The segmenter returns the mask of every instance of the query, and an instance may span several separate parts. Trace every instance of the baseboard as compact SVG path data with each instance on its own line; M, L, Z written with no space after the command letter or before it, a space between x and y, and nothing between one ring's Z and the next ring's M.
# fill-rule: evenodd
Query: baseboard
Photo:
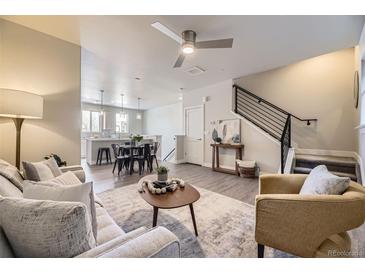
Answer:
M234 166L220 165L221 168L232 170L235 170L235 167ZM202 166L210 168L212 167L212 163L206 162L202 164Z
M167 162L169 162L175 164L179 164L186 163L186 161L187 160L183 159L178 160L174 159Z

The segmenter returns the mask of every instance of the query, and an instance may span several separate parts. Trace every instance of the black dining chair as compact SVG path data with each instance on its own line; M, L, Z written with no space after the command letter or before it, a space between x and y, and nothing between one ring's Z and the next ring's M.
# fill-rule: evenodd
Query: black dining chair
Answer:
M115 161L114 165L113 170L112 172L114 173L116 165L118 164L118 175L119 175L124 166L128 169L128 165L129 157L124 155L123 151L123 147L121 147L117 144L112 144L111 146L113 150Z
M152 166L151 149L151 144L144 144L144 156L143 169L146 169L144 168L145 166L146 161L147 163L147 168L151 173L152 171Z
M157 157L157 152L159 148L160 144L159 142L154 142L152 146L150 158L150 170L152 173L153 165L153 160L155 160L157 168L159 167Z
M142 146L138 147L131 147L130 165L129 169L130 171L130 175L133 173L134 169L134 163L137 162L138 162L139 171L139 175L141 175L143 170L144 170L144 147Z

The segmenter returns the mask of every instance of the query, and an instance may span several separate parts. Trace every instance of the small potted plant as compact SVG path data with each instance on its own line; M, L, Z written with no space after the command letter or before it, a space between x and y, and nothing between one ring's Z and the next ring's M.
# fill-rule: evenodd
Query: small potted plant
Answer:
M138 134L136 135L131 135L132 143L136 145L140 145L138 144L143 140L143 136L142 136Z
M160 166L157 168L156 169L158 177L158 181L167 181L168 177L168 173L169 169L164 166Z

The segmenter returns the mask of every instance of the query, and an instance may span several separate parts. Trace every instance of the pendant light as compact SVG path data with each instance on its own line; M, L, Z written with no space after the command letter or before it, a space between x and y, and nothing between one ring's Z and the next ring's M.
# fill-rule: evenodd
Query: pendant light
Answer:
M139 96L138 99L138 107L137 112L136 119L141 120L142 119L142 115L140 111L140 102L141 98Z

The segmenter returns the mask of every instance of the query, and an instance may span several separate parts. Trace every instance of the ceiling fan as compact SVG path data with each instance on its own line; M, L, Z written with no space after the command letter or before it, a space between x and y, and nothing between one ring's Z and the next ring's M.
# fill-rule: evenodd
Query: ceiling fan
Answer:
M159 22L154 22L151 26L173 39L181 45L182 53L178 57L173 67L176 68L181 67L182 64L185 58L185 55L193 53L195 49L200 49L221 48L232 48L233 38L216 40L202 41L196 41L196 32L192 30L186 30L182 32L181 36L175 33L165 26Z

